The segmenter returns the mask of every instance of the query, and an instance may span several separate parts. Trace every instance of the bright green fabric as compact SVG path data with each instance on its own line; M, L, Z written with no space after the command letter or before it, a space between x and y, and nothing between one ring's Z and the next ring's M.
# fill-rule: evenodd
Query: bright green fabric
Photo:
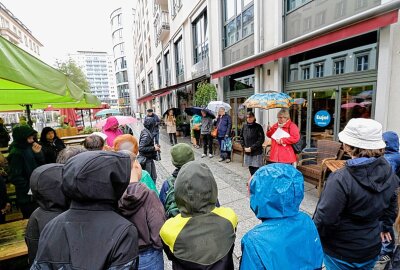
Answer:
M140 182L144 184L151 190L155 191L158 197L159 195L159 193L157 189L153 180L148 172L144 170L142 170L142 179L141 177Z
M13 44L0 36L0 111L11 110L21 110L21 104L34 104L33 108L41 109L51 105L55 108L57 103L59 108L63 102L62 108L66 108L73 103L78 103L83 102L84 104L93 103L97 105L101 103L95 96L86 93L72 82L67 76L33 56Z

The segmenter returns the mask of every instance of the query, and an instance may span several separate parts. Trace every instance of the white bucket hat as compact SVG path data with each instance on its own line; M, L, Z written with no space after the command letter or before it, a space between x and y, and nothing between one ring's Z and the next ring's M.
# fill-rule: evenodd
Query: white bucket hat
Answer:
M363 149L368 149L373 150L378 149L382 149L386 147L386 145L382 137L382 125L378 122L374 120L370 119L360 118L353 118L348 122L343 131L338 134L339 140L344 143L351 146Z

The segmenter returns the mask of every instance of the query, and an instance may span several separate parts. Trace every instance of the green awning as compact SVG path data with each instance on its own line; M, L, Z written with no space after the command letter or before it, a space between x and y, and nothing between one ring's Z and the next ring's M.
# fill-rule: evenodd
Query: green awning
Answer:
M26 52L0 36L0 111L13 110L20 110L22 105L31 104L33 109L41 109L45 108L49 105L59 108L69 108L75 104L79 107L86 106L91 106L95 107L99 105L100 101L97 97L85 92L72 82L66 75Z

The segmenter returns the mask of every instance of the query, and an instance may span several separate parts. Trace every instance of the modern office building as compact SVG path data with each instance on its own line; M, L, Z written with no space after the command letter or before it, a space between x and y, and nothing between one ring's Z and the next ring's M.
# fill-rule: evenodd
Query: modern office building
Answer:
M244 120L243 102L249 95L271 90L286 92L295 99L296 105L291 107L292 120L300 127L301 133L306 135L308 144L314 146L318 139L337 139L337 135L351 118L362 117L373 118L382 123L385 130L394 130L400 133L400 123L395 115L400 113L397 104L400 100L400 77L395 75L400 73L400 25L398 21L400 1L360 0L349 1L341 0L293 0L273 1L223 0L209 2L210 17L215 18L213 25L215 29L210 36L210 61L212 82L218 84L219 96L234 107L231 112L235 128L240 128ZM258 120L264 124L275 121L276 112L257 111ZM326 121L317 121L324 114Z
M43 46L40 42L24 24L9 10L0 2L0 35L29 53L39 58L40 58L40 51Z
M108 104L112 107L118 107L117 96L117 91L115 83L115 75L113 61L113 56L108 54L107 52L85 51L77 51L77 53L69 54L70 59L71 59L81 68L85 75L90 85L90 89L91 93L98 97L101 101Z
M134 9L127 7L120 7L112 12L110 16L113 50L113 60L115 72L115 77L118 96L118 102L120 110L127 115L137 112L137 107L134 77L135 72L134 63L133 39L132 34L134 18Z
M198 84L203 81L209 81L209 59L207 1L158 0L152 1L142 1L137 1L134 34L136 77L135 75L137 97L140 112L144 112L150 107L160 114L172 107L179 107L182 111L187 107L193 105L193 96Z

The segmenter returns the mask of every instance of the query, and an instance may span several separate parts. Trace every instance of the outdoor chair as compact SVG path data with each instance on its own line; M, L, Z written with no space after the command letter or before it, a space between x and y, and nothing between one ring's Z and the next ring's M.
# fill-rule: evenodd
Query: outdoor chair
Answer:
M341 159L343 155L343 151L340 151L342 144L338 142L330 140L318 140L317 143L316 152L310 152L306 151L299 154L298 157L297 169L303 174L305 181L317 185L318 192L318 196L320 196L322 189L326 167L325 162L328 160L332 160ZM310 163L313 161L315 163Z
M233 162L234 154L239 154L242 158L242 167L244 164L244 151L243 147L241 143L241 137L239 136L234 136L232 139L232 147L231 158Z

